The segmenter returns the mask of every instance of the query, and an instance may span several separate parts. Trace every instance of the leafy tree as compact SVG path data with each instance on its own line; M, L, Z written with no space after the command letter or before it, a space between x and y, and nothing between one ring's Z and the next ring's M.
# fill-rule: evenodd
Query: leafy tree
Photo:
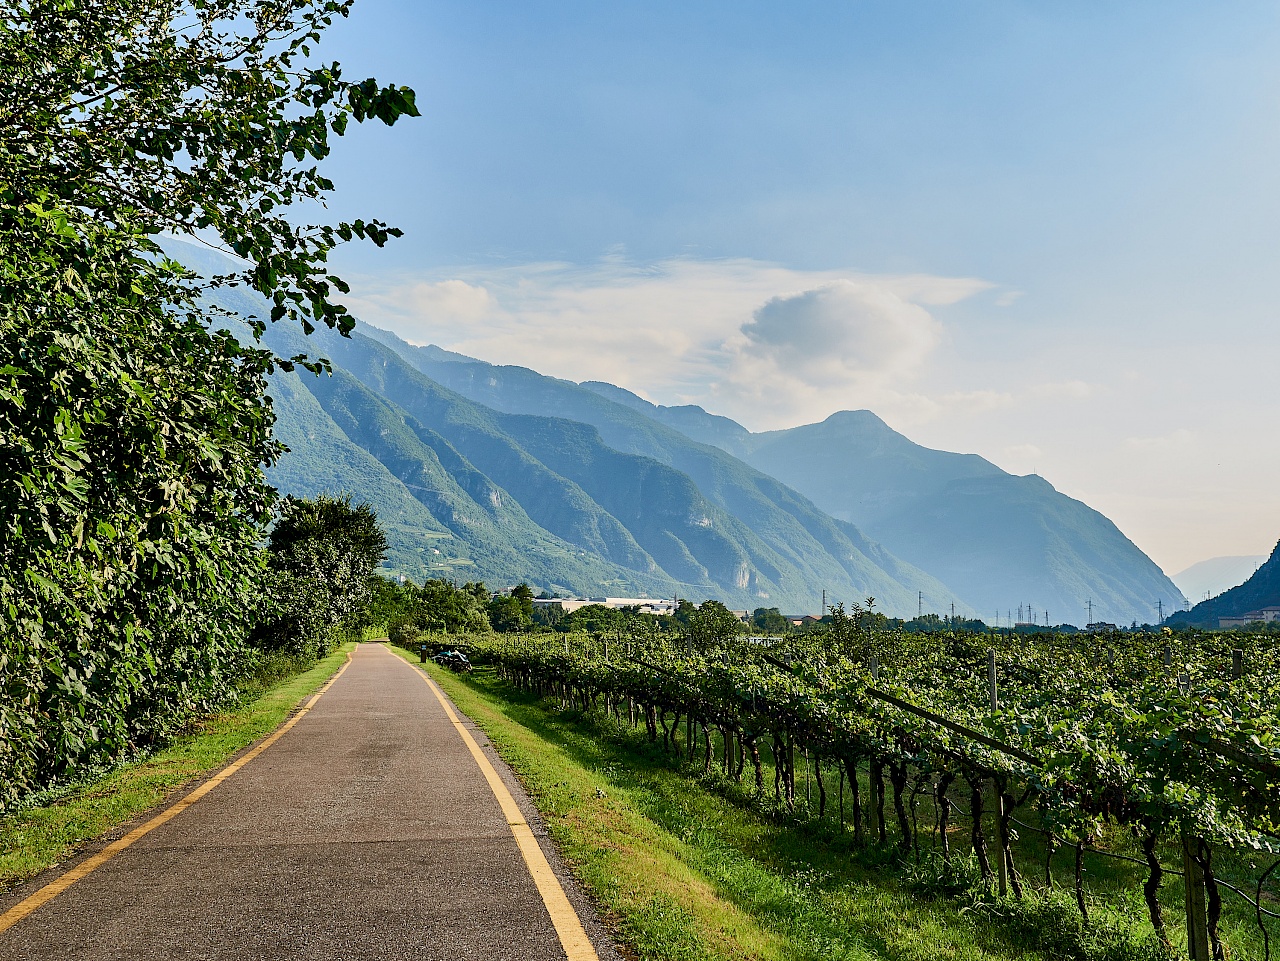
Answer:
M353 323L330 294L347 288L325 265L333 245L358 236L380 245L397 232L379 223L299 226L291 204L322 202L333 186L316 165L351 122L416 114L411 90L345 80L336 64L315 63L311 52L325 27L350 8L338 0L28 0L0 9L0 475L0 744L0 807L34 783L47 783L80 764L146 745L227 695L265 569L258 546L274 497L262 471L277 455L265 378L281 360L214 329L200 299L211 286L247 284L269 298L272 314L251 324L293 318L310 331L319 322L348 331ZM165 232L199 237L242 259L243 269L201 280L164 256L154 240Z
M691 601L684 599L679 599L678 603L671 616L675 623L687 628L698 608Z
M500 595L493 598L487 606L487 614L493 630L502 633L513 633L527 630L533 624L533 598L531 590L526 583L516 586L507 596Z
M533 623L540 627L558 628L568 615L564 611L563 606L558 604L539 605L534 608L532 616Z
M379 244L399 232L376 222L298 227L286 214L299 201L322 201L334 186L315 165L330 152L330 135L343 135L350 121L375 117L388 124L417 112L411 89L343 79L339 64L316 62L311 51L335 17L347 17L352 0L28 0L0 12L0 120L6 150L0 151L0 183L26 223L75 211L140 250L154 249L142 242L163 232L212 236L248 264L243 270L213 283L247 282L273 302L273 321L287 316L349 330L354 323L329 295L346 285L325 270L327 252L339 241L361 236Z
M422 631L442 631L454 633L487 632L491 627L486 608L490 599L488 590L482 582L469 582L460 588L447 581L433 578L414 590L411 607L408 613L392 622L388 629L390 640L403 646L411 646Z
M369 626L380 626L383 630L395 619L405 617L413 608L414 586L408 583L402 584L395 580L375 573L368 580L369 596L367 619Z
M519 601L521 609L526 617L531 620L534 606L533 603L534 598L532 590L527 583L522 582L511 590L511 596Z
M757 608L753 613L752 622L753 626L770 634L783 634L787 633L791 625L781 613L778 608Z
M578 631L583 631L594 634L614 633L627 623L627 617L622 611L599 604L589 604L578 608L564 617L557 625L557 630L568 633Z
M297 654L322 653L339 637L357 635L368 620L372 573L385 555L386 540L371 506L365 502L353 508L349 497L333 498L323 495L313 500L286 498L269 540L269 565L273 575L269 602L274 616L256 632L256 638L267 647L285 649Z
M702 603L690 617L687 632L694 644L704 649L708 649L720 646L732 639L741 631L742 625L737 616L730 611L720 601L708 600Z
M487 607L487 614L493 630L502 633L517 633L527 630L532 624L532 617L526 614L517 597L499 595L491 600Z

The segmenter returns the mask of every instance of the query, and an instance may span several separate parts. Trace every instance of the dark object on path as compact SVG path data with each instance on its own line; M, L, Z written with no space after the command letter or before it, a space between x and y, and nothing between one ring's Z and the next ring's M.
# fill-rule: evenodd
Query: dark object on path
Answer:
M442 652L436 655L434 659L437 663L448 668L456 673L468 673L472 671L472 666L466 655L456 650Z

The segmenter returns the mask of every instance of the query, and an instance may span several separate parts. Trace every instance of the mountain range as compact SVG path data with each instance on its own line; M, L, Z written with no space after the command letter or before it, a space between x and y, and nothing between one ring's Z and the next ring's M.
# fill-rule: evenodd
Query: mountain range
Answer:
M416 577L444 573L503 585L526 579L536 587L576 594L718 597L740 608L776 606L800 610L816 610L824 587L836 598L878 597L891 610L908 609L922 592L933 609L960 600L937 580L894 558L851 525L832 519L783 485L714 449L652 424L651 453L606 442L594 425L571 418L505 411L477 403L420 372L405 357L358 331L349 339L325 332L305 339L284 329L272 329L265 342L281 354L305 350L326 355L335 369L327 378L298 373L279 377L272 390L280 436L292 450L270 473L280 490L303 494L341 488L371 501L393 530L391 567Z
M1036 477L1014 477L979 457L920 448L867 411L841 412L818 424L759 434L697 407L659 407L610 384L564 382L521 367L500 367L431 346L417 346L361 323L350 338L322 330L308 338L287 325L269 326L265 343L283 357L303 352L331 360L332 376L280 372L270 382L278 437L291 449L268 473L282 492L303 495L344 490L373 504L389 534L388 570L413 577L442 576L506 586L525 580L538 589L581 595L716 597L737 608L778 607L789 613L817 611L823 600L852 602L875 596L879 609L904 617L922 609L986 617L1026 605L1026 612L1079 624L1089 598L1099 619L1149 621L1157 598L1173 609L1183 599L1169 579L1106 518ZM243 291L221 289L214 302L229 313L265 315L265 306ZM178 256L202 272L226 269L211 254L183 246Z
M1155 622L1158 610L1173 611L1187 603L1175 584L1103 514L1056 490L1039 475L1014 476L976 455L933 450L915 444L868 411L842 411L820 423L755 434L734 421L694 406L662 407L613 385L592 381L577 384L518 367L492 365L432 346L413 347L384 331L370 332L424 373L470 399L499 410L552 412L593 425L612 446L666 460L701 482L714 485L718 465L729 462L710 454L710 447L809 500L834 519L855 528L899 559L932 575L964 599L966 610L986 619L1004 621L1021 605L1024 619L1056 615L1056 622L1083 623L1090 603L1096 620ZM671 435L699 443L691 448Z

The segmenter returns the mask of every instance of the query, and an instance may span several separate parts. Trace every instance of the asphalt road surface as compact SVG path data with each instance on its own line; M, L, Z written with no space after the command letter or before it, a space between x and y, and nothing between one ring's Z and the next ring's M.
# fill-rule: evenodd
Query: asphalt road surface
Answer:
M616 955L582 895L561 868L523 791L474 725L443 703L418 670L380 645L359 645L347 669L289 731L205 795L0 933L0 960L99 959L486 959L616 959ZM0 915L58 878L72 863L50 872L0 900Z

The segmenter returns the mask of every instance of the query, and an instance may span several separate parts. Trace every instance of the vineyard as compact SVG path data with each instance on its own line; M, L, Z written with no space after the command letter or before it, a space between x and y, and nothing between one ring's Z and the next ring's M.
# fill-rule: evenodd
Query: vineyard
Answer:
M1013 902L1056 885L1070 887L1085 924L1090 912L1083 867L1086 854L1133 860L1141 872L1141 898L1155 938L1167 948L1176 943L1190 958L1271 957L1278 933L1280 877L1280 642L1271 635L1184 633L1042 635L1033 639L986 634L922 635L873 629L838 608L830 634L763 641L661 634L470 636L465 648L476 662L492 664L510 684L578 709L600 711L640 729L674 756L749 785L783 811L839 820L856 844L892 851L903 861L933 855L946 865L962 857L976 861L982 884ZM1234 944L1221 931L1225 898L1256 922L1246 941ZM1172 874L1187 892L1176 917L1160 894ZM1036 835L1043 863L1029 863L1017 837Z

